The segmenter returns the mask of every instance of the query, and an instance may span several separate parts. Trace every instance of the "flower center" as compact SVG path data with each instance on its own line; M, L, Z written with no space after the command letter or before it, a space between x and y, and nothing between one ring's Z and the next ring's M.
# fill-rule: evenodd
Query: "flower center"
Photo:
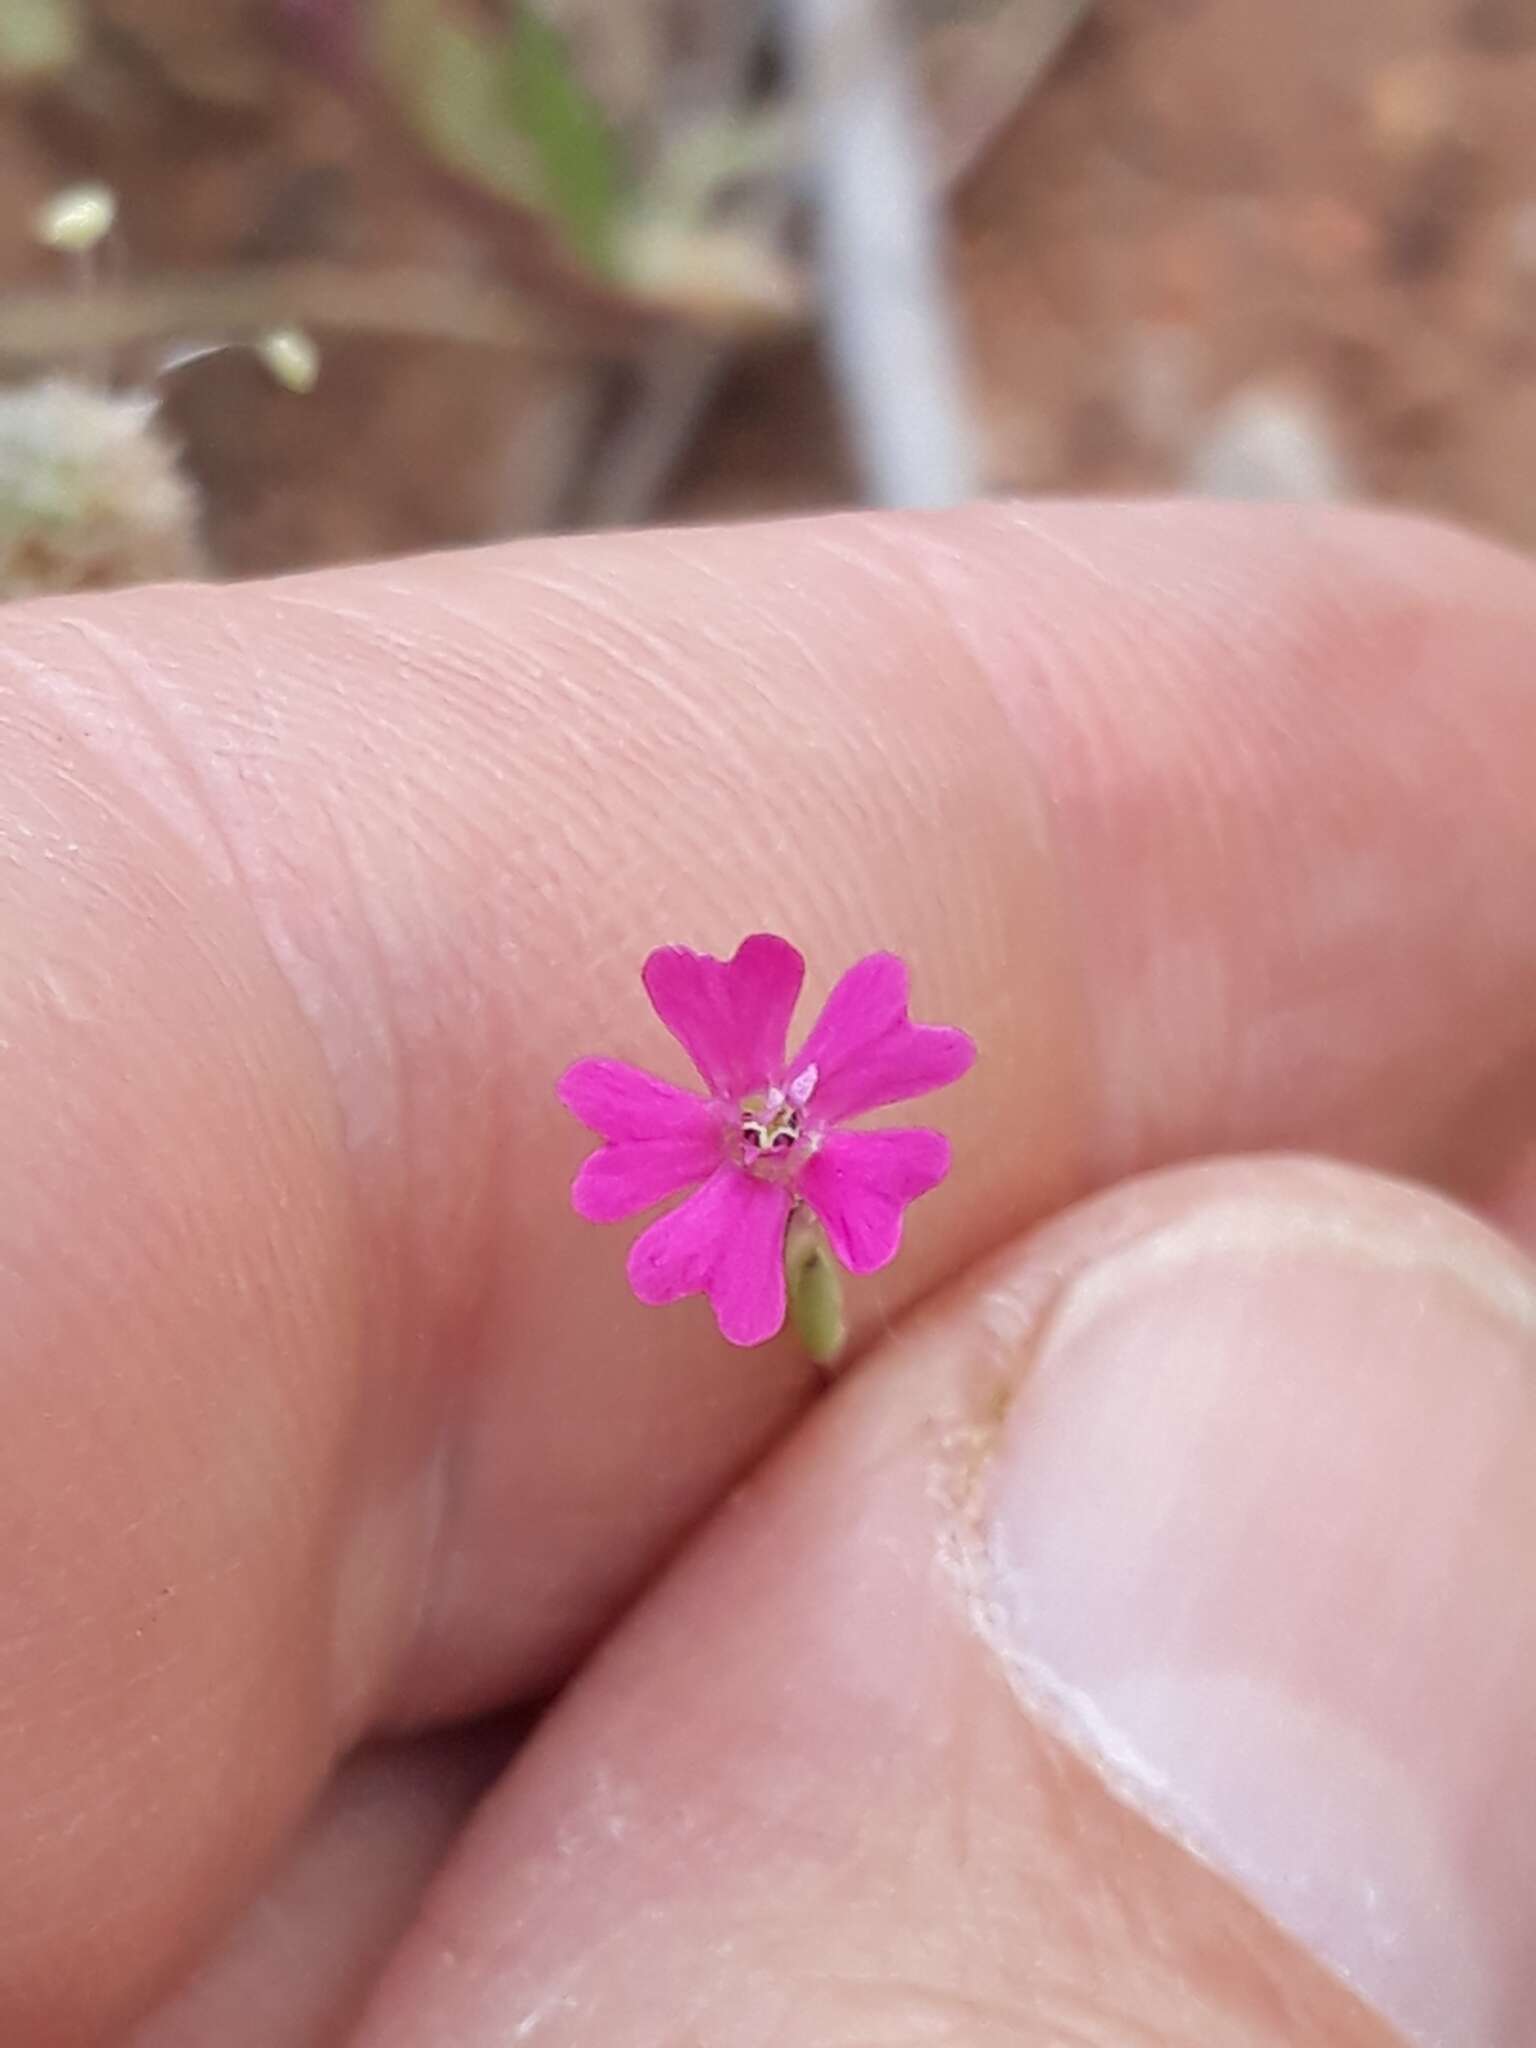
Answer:
M801 1110L785 1100L776 1107L759 1109L747 1104L743 1107L741 1121L743 1159L750 1163L765 1157L785 1153L793 1149L799 1139L801 1130Z
M803 1071L786 1089L774 1086L761 1095L746 1098L740 1103L739 1164L759 1178L788 1178L816 1148L819 1140L815 1131L806 1128L806 1108L817 1079L814 1066Z

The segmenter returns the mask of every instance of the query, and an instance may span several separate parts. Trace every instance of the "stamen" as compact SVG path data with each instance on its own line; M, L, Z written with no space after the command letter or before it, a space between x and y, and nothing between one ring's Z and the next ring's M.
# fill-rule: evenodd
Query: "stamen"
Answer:
M744 1150L759 1158L786 1153L794 1148L801 1135L801 1112L777 1091L771 1091L761 1109L743 1107L741 1119L741 1131Z

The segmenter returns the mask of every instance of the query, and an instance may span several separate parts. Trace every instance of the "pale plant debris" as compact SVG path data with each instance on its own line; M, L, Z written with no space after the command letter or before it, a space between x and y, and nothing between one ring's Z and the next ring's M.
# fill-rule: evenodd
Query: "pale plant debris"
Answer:
M963 355L944 273L943 234L916 87L911 40L900 0L785 0L785 39L796 85L807 103L813 138L813 205L821 254L822 310L831 360L868 499L890 506L931 506L958 502L975 494L979 476Z
M542 480L507 499L514 526L635 524L653 512L731 365L749 348L805 325L819 310L803 258L807 211L833 224L833 241L861 256L858 204L879 187L881 234L906 210L884 253L906 249L902 308L870 288L880 263L835 261L822 272L838 381L855 420L871 496L932 501L969 491L975 475L940 247L940 198L1021 92L1029 90L1090 0L871 0L823 9L854 20L841 62L810 91L777 43L792 0L373 0L270 0L270 10L328 43L327 70L304 89L352 97L346 120L377 130L383 105L415 142L466 262L359 261L345 223L310 245L261 247L249 222L226 245L234 261L145 273L116 241L108 271L88 262L112 228L110 198L55 200L37 225L41 240L77 260L77 274L53 290L24 287L0 297L0 360L52 370L70 364L145 376L155 361L183 369L231 349L252 348L283 387L308 392L318 373L318 342L353 336L502 351L547 422L531 418L518 443ZM0 82L25 35L32 53L19 68L72 99L75 122L137 91L151 96L156 120L178 105L254 124L278 119L285 46L253 28L269 7L228 0L178 9L172 0L0 0ZM859 157L825 147L839 124L881 147ZM517 262L498 261L498 216L519 236ZM858 23L880 27L872 73ZM345 181L348 163L313 167Z
M161 426L154 401L143 394L116 394L70 379L57 378L0 390L0 599L91 590L206 573L195 490L178 464L177 451Z
M85 19L80 0L4 0L0 8L0 84L35 85L63 74L79 61L85 42Z
M65 254L85 255L97 248L113 230L117 214L117 196L111 187L99 181L87 181L66 187L51 196L35 213L33 225L35 237L44 246Z
M604 299L555 304L507 286L426 266L394 265L363 269L322 261L247 266L208 273L191 271L96 285L86 308L75 292L43 288L10 292L0 299L0 358L48 363L82 345L120 349L164 343L188 332L250 333L296 321L306 328L404 337L543 356L622 360L640 353L659 329Z
M271 376L284 388L297 395L306 395L315 389L320 375L321 360L318 346L310 335L302 329L290 325L272 329L257 338L253 345L256 353Z

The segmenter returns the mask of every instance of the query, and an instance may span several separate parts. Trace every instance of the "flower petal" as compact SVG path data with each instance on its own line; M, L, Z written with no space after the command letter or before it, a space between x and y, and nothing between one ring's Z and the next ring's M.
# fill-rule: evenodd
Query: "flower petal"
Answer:
M728 962L675 945L652 952L644 964L643 980L658 1015L692 1059L709 1088L717 1095L738 1096L761 1089L779 1076L784 1064L786 1034L803 979L804 959L787 941L767 933L746 938Z
M891 1262L900 1246L904 1206L940 1183L950 1169L950 1143L941 1133L926 1129L891 1129L867 1132L842 1130L830 1132L798 1178L798 1191L820 1218L836 1258L853 1274L872 1273Z
M633 1216L674 1194L705 1181L721 1162L721 1144L717 1130L703 1135L624 1141L604 1145L585 1161L572 1186L572 1204L578 1214L593 1222L614 1222Z
M908 977L905 964L893 953L875 953L853 965L835 985L813 1030L793 1065L797 1074L814 1063L818 1074L810 1106L818 1122L834 1122L923 1094L961 1078L975 1061L975 1044L963 1030L914 1024L907 1017Z
M713 1134L719 1130L719 1112L716 1104L622 1061L604 1058L585 1058L574 1063L562 1076L557 1089L560 1101L583 1123L609 1141L643 1140Z
M782 1327L787 1309L783 1249L791 1196L784 1184L755 1178L733 1166L723 1166L685 1202L653 1223L633 1244L627 1267L635 1296L648 1304L663 1304L699 1292L707 1293L724 1338L745 1347L767 1341Z

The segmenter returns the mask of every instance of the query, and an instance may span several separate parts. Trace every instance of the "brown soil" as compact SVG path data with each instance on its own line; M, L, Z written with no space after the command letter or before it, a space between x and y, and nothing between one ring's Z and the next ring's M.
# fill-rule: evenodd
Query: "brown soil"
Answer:
M1434 509L1528 545L1536 530L1536 0L1104 0L965 185L955 205L954 280L971 341L990 485L1001 490L1101 491L1180 487L1206 462L1233 394L1263 394L1360 494ZM0 283L46 274L24 231L34 201L60 181L99 172L120 185L135 269L217 262L254 251L429 262L486 275L505 268L499 231L446 205L377 120L238 41L236 0L111 0L155 56L116 54L49 107L0 108ZM215 554L233 572L461 542L560 519L559 473L604 384L581 364L534 370L504 355L443 344L335 339L318 392L302 401L270 388L252 361L228 356L180 373L169 411L207 498ZM735 370L665 510L689 518L827 504L855 495L813 347L795 342ZM164 20L199 23L189 42L165 41Z
M1178 488L1221 405L1239 390L1262 391L1301 413L1329 443L1359 494L1438 511L1529 546L1536 537L1536 0L1155 0L1105 0L966 189L957 208L955 274L970 327L992 484L1009 490L1090 492ZM850 478L827 459L829 413L806 351L739 376L678 497L689 514L830 501L850 492Z

